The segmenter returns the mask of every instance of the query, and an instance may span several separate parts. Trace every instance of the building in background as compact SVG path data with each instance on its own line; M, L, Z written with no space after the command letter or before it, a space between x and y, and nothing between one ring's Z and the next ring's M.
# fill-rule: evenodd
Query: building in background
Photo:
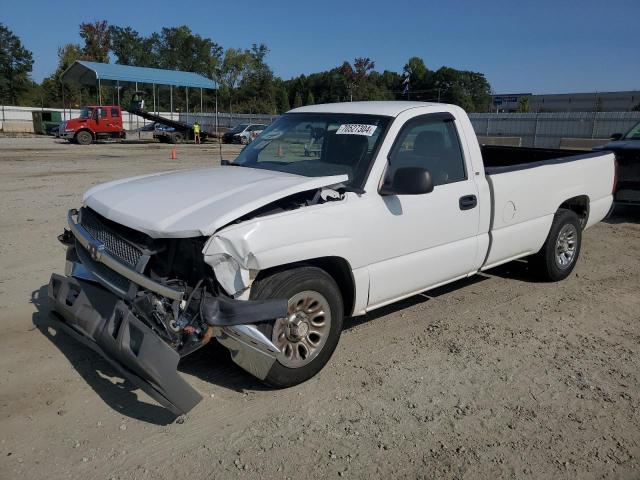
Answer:
M607 92L582 93L550 94L535 95L530 93L498 94L492 96L493 111L502 112L520 112L523 104L528 104L528 112L591 112L595 111L604 112L625 112L640 108L640 91L635 91Z

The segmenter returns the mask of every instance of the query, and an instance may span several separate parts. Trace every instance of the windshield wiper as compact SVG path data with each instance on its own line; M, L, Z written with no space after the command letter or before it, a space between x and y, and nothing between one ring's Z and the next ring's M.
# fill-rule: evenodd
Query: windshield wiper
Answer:
M343 184L336 187L337 190L342 190L346 192L351 192L355 193L359 195L366 193L366 191L362 188L357 187L349 186Z
M221 165L224 166L232 166L241 167L245 167L245 165L241 164L237 164L231 161L222 159L224 160L221 160Z

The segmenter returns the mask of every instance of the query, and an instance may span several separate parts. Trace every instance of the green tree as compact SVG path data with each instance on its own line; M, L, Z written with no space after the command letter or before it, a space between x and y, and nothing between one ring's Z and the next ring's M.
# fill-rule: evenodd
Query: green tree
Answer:
M85 42L83 49L83 59L105 63L109 63L109 52L111 47L110 42L110 32L108 24L106 20L89 23L80 23L80 36Z
M429 87L435 96L437 94L439 100L446 103L451 103L459 106L469 112L482 112L487 111L491 99L490 92L490 86L483 74L467 71L462 71L447 67L442 67L431 76L429 83Z
M189 71L204 75L210 78L214 78L222 58L223 49L212 40L193 33L186 25L164 29L156 37L152 37L154 55L158 60L158 66L165 69Z
M530 112L530 108L529 99L525 97L519 100L518 111L520 113L528 113Z
M302 97L299 91L297 91L294 98L294 108L298 108L303 106Z
M54 107L59 107L63 106L63 100L62 87L64 91L65 106L81 106L89 101L88 89L75 85L66 84L63 86L61 82L61 76L74 62L83 57L83 50L81 46L77 44L68 44L58 49L58 66L53 74L43 80L42 87L45 106Z
M411 76L411 81L414 85L419 86L424 86L426 80L429 72L422 58L418 57L411 57L407 62L403 68L403 72Z
M309 91L307 95L305 105L314 105L315 103L315 101L314 96L312 91Z
M0 23L0 97L4 103L18 104L20 96L31 88L31 82L28 76L32 70L33 62L32 53L23 46L21 40L9 29Z
M279 91L277 105L278 113L282 114L290 110L290 106L288 94L286 87L282 85Z
M159 62L155 54L157 49L158 35L154 34L147 38L143 37L136 31L130 27L122 27L113 25L109 27L110 44L110 48L117 60L118 64L139 66L152 67L157 66Z
M245 101L239 103L239 110L246 112L255 112L272 113L276 111L275 90L275 78L273 72L266 62L266 56L269 51L266 45L262 44L253 44L249 52L250 60L239 85L239 97Z
M225 92L228 99L229 113L233 112L233 108L234 92L242 78L243 74L247 71L251 58L248 51L239 49L230 48L225 51L218 73L218 78Z

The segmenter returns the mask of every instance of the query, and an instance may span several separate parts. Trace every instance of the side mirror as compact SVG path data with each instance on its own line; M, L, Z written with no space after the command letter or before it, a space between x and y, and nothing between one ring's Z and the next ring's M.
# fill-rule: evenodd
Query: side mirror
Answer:
M403 167L396 170L390 182L385 182L378 192L382 195L419 195L429 193L433 191L434 187L430 172L422 167Z
M619 133L615 133L610 136L610 139L616 141L616 140L620 140L623 136L623 134Z

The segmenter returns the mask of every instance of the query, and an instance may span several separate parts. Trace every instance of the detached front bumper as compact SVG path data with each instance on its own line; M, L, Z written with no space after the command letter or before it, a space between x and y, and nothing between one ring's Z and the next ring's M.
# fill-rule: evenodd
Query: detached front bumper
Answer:
M177 366L180 359L179 354L157 336L153 331L134 316L124 302L100 286L68 277L52 274L48 288L48 295L54 302L54 309L62 318L56 322L64 331L102 356L124 377L140 388L161 404L177 415L188 412L202 399L201 395L177 374Z
M101 286L86 280L53 274L48 285L48 296L54 301L54 311L60 314L53 321L64 331L102 356L125 378L140 388L161 404L177 415L187 412L200 402L202 396L178 374L177 369L180 355L134 315L124 301ZM239 321L238 316L243 317L247 323L252 321L251 313L262 308L257 302L232 301L212 312L212 336L228 349L234 362L259 379L265 379L281 352L259 331L251 324L233 324ZM75 273L87 279L87 271L76 267ZM259 314L254 318L263 319Z

